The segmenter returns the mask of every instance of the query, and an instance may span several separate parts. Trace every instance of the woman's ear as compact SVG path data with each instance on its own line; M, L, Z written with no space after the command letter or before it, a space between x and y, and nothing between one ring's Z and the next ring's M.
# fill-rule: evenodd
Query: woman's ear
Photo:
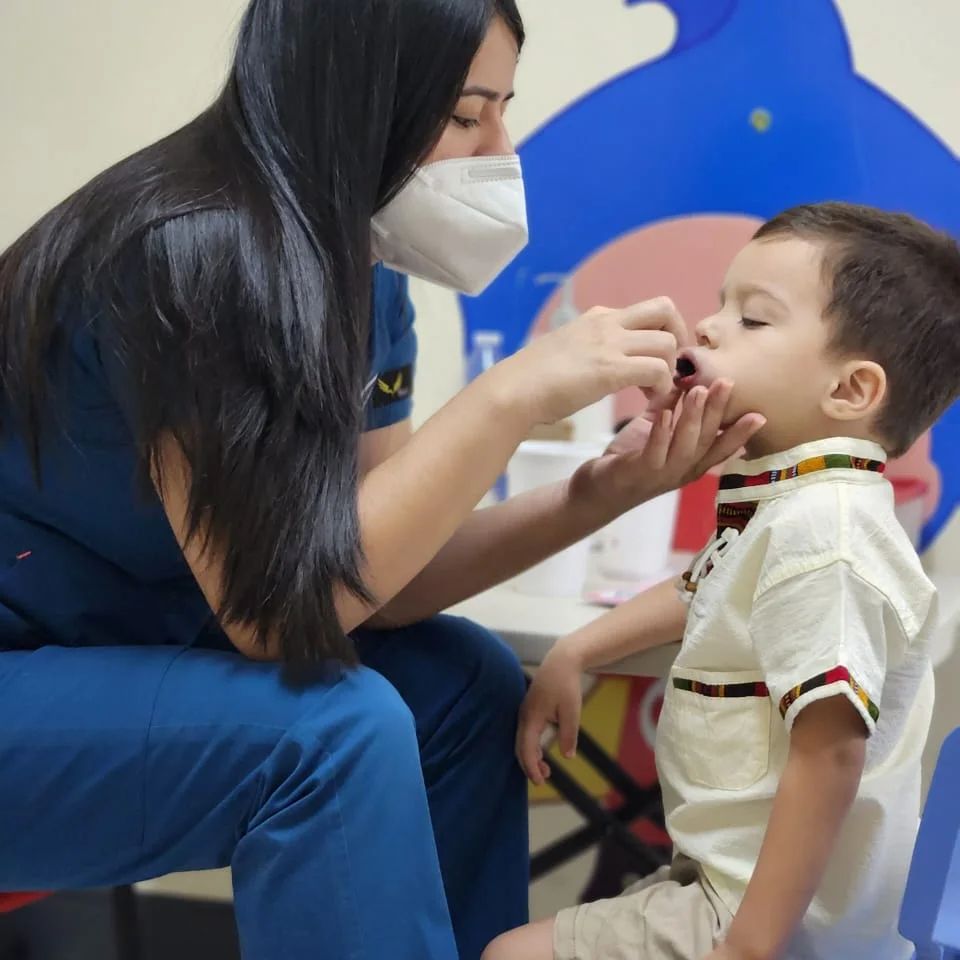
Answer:
M883 367L873 361L853 360L845 363L841 366L828 394L822 402L822 410L829 418L841 421L863 420L875 416L884 402L887 389L887 378Z

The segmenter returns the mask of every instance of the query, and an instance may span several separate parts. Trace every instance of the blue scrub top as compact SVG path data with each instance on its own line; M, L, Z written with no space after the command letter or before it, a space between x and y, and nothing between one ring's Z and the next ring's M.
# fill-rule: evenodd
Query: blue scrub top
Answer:
M31 648L48 643L67 645L192 644L203 638L214 641L222 634L183 557L158 498L139 481L132 434L102 364L95 339L88 329L73 335L58 394L67 398L65 430L47 429L42 438L43 488L36 487L27 451L19 437L3 434L0 454L0 648ZM379 429L410 417L416 348L413 311L406 278L379 265L374 268L370 352L371 358L367 429Z

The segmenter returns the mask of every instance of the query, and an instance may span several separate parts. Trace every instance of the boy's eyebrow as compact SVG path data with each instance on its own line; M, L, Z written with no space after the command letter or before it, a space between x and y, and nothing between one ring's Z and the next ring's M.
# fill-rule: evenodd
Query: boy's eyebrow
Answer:
M744 298L750 295L762 295L773 301L785 310L789 310L789 307L784 298L768 288L758 284L750 283L745 283L736 287L737 292ZM725 303L727 295L727 289L725 287L720 290L719 297L721 305Z

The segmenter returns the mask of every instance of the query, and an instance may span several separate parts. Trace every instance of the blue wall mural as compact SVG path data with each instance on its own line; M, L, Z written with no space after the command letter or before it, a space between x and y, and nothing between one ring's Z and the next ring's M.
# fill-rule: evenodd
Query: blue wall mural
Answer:
M527 184L532 244L480 299L461 301L468 332L491 327L504 330L506 349L517 349L552 290L535 281L544 273L568 273L615 238L656 221L703 214L740 214L764 219L793 204L830 198L857 201L910 212L960 237L960 160L908 110L854 72L850 48L841 18L831 0L667 0L679 23L676 41L666 56L622 75L566 108L520 146ZM944 481L940 504L925 533L928 542L960 501L960 407L956 407L935 430L932 448Z

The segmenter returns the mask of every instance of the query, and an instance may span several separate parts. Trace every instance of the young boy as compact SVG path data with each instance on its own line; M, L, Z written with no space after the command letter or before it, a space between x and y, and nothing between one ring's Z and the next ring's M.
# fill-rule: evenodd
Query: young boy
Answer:
M559 643L544 662L524 704L517 753L529 776L540 783L547 773L538 742L547 722L559 723L561 748L572 755L580 707L579 673L683 635L683 644L668 680L656 751L674 863L620 897L562 911L555 919L511 932L489 946L485 960L904 960L913 952L897 932L898 911L919 817L921 755L931 715L934 683L926 649L935 618L935 593L894 513L892 490L882 475L886 458L903 452L960 395L960 251L953 240L908 217L836 202L791 209L764 225L731 264L716 313L698 325L697 346L681 355L677 384L690 394L721 378L734 381L730 416L759 411L768 421L720 484L717 538L697 559L679 586L664 583Z

